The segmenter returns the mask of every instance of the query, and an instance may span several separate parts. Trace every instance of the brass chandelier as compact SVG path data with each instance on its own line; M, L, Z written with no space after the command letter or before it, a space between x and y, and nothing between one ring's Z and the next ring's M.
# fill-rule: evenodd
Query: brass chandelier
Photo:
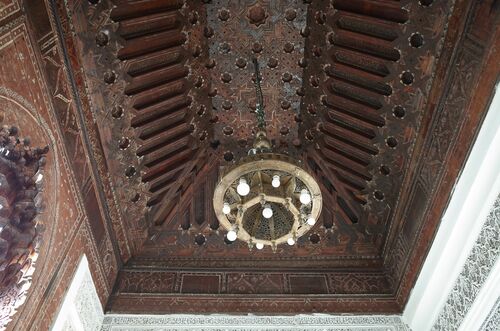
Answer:
M267 138L263 98L260 83L260 76L258 62L254 58L255 72L256 106L257 127L253 147L248 154L233 166L224 170L214 192L213 202L215 213L222 227L227 231L226 238L230 241L241 240L248 243L250 251L254 247L260 250L269 245L275 253L278 245L286 242L290 245L294 245L297 239L309 231L316 222L320 214L322 206L322 198L319 186L313 177L302 168L299 162L286 155L273 152L271 144Z

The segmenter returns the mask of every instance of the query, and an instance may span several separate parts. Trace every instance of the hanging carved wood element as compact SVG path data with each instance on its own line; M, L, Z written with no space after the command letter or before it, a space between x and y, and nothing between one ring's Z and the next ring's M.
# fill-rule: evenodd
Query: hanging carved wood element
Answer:
M18 128L14 126L2 126L0 130L0 296L2 304L0 306L0 328L8 323L16 310L24 301L31 283L31 276L34 270L37 257L37 248L39 240L37 225L37 216L42 206L42 194L43 170L45 162L45 155L48 151L48 147L43 148L31 147L29 138L20 138Z

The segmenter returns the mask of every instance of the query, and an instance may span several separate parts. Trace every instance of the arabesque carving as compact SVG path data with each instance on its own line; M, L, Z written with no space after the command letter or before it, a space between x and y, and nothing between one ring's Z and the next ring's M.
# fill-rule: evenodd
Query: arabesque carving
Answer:
M31 278L35 265L39 240L37 225L37 215L43 206L41 196L45 159L44 155L49 151L48 146L43 148L31 147L30 138L20 138L18 127L4 125L0 130L0 303L0 328L5 326L15 312L17 307L23 303L31 283Z

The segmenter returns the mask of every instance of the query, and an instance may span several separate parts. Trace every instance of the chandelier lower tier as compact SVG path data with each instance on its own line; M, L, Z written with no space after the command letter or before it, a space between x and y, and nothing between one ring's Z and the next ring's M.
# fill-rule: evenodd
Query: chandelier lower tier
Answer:
M277 245L284 243L294 245L297 239L309 231L316 222L322 207L322 199L320 189L314 178L303 169L299 165L295 160L285 155L273 153L257 153L244 158L224 172L215 190L213 201L215 213L222 227L228 231L226 240L233 241L238 239L248 243L250 250L254 247L261 249L268 245L276 252Z

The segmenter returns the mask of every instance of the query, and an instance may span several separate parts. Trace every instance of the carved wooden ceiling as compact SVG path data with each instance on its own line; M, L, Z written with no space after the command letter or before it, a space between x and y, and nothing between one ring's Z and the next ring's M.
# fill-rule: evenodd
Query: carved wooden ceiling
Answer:
M448 146L457 140L456 128L461 118L451 110L436 117L436 105L451 102L450 107L462 107L464 89L452 86L464 77L450 78L449 64L459 60L455 50L461 40L455 30L464 29L473 4L460 0L452 16L453 1L440 0L224 1L145 0L141 1L88 0L69 4L68 12L77 53L71 56L83 67L84 81L78 82L90 98L104 155L103 166L110 184L106 195L111 204L112 226L123 264L108 309L119 312L329 312L338 311L399 312L404 305L420 265L410 267L412 259L420 262L430 244L436 221L423 238L420 233L446 165ZM257 58L261 67L267 126L275 151L297 157L321 185L324 202L322 214L312 231L291 247L282 244L274 254L270 248L251 252L243 242L227 242L212 209L212 196L220 170L247 154L256 124L252 58ZM476 50L472 44L470 58L464 62L472 65Z

